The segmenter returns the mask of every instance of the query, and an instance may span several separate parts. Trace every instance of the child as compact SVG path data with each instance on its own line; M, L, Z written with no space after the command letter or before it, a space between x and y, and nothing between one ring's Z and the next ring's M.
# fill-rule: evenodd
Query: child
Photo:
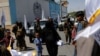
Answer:
M38 32L36 32L35 35L34 43L36 44L36 49L38 54L36 55L38 56L42 56L42 40Z

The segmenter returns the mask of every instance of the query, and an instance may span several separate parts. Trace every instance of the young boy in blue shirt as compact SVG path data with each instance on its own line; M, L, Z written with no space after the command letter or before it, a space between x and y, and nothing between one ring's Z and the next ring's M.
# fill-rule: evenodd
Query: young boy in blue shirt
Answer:
M42 40L39 33L37 31L35 34L34 44L36 44L37 56L42 56Z

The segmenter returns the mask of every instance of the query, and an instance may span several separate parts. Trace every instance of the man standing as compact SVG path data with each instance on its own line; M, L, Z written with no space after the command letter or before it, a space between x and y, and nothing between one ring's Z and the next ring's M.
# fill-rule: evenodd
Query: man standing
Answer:
M65 33L65 37L66 37L66 43L68 42L69 45L71 43L71 26L72 26L70 22L70 18L65 22L65 24L64 24L64 33ZM68 41L68 40L70 40Z
M25 35L26 33L24 27L23 27L21 22L20 21L19 25L16 35L16 37L18 45L19 50L24 50L28 47L26 47L25 39Z
M86 20L85 22L84 13L83 11L78 11L76 14L77 21L78 23L77 28L77 32L78 32L83 29L88 25L88 22Z

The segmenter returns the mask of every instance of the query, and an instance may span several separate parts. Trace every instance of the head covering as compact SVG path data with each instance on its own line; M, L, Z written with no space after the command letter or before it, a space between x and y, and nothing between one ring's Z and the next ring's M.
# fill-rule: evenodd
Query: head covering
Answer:
M80 16L84 16L84 12L83 11L80 11L76 12L75 16L77 17Z

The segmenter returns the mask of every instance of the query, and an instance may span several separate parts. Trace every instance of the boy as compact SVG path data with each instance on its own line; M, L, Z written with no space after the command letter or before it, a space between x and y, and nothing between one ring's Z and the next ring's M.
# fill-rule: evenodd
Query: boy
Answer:
M34 42L36 45L36 49L38 54L36 55L38 56L42 56L42 39L40 37L39 33L37 32L36 31L35 36Z

